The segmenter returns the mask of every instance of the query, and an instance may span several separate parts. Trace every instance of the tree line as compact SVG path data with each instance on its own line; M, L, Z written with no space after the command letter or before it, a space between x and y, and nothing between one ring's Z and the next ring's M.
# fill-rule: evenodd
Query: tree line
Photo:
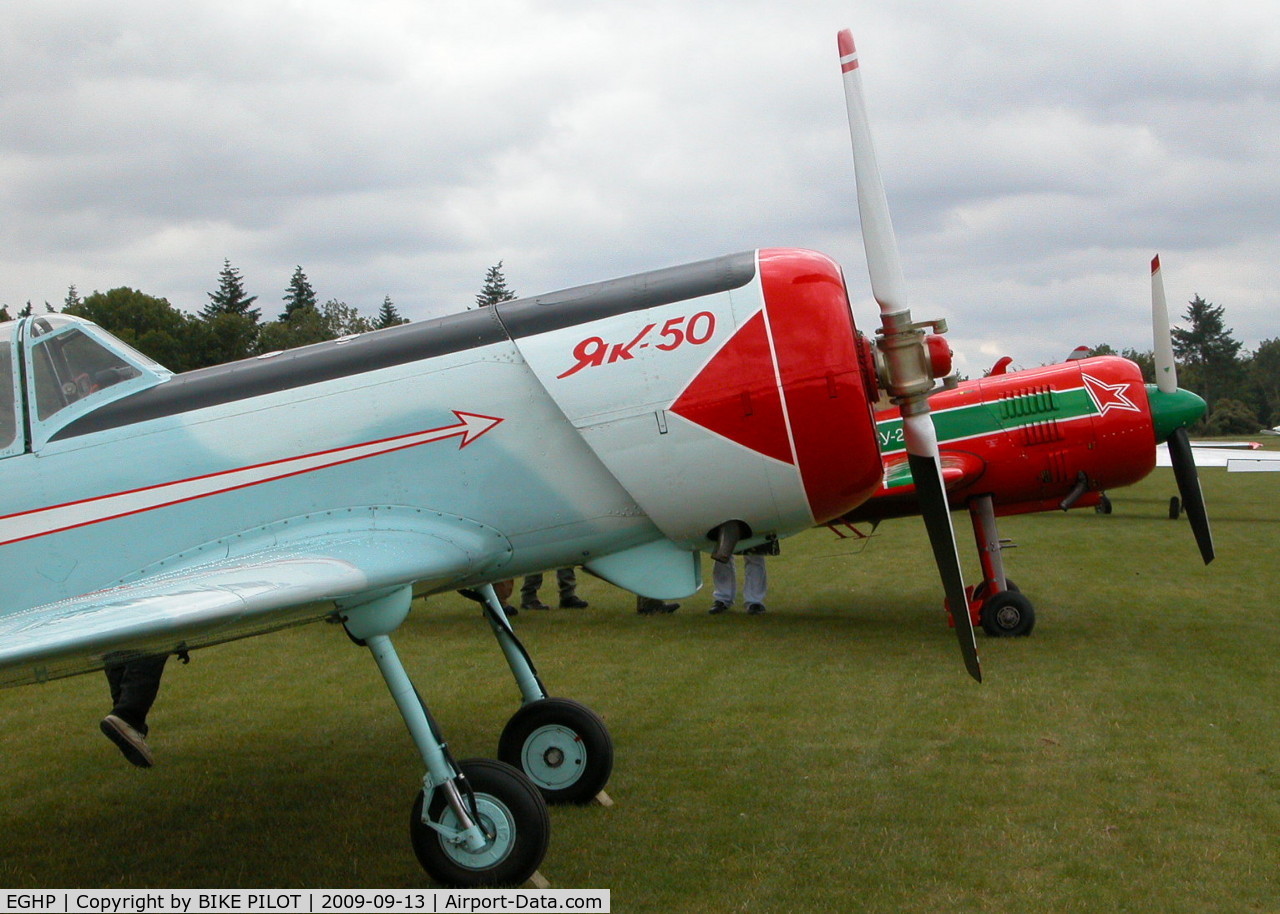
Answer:
M185 312L163 299L124 286L82 297L72 284L60 310L46 303L46 312L58 311L91 320L142 353L175 372L182 372L406 323L388 295L375 316L366 318L357 308L333 298L321 304L301 265L295 269L282 299L285 307L274 320L262 320L262 309L254 306L259 297L247 294L241 273L225 259L216 292L206 293L210 300L196 316ZM0 306L0 321L32 314L31 302L13 316L6 306Z
M1185 325L1171 330L1179 387L1196 392L1209 405L1205 418L1192 429L1194 434L1211 435L1254 434L1261 428L1280 425L1280 338L1265 339L1253 353L1243 352L1243 344L1233 337L1233 329L1225 326L1225 307L1210 303L1197 294L1190 302L1182 320ZM1106 343L1091 349L1093 355L1119 355L1139 364L1146 382L1155 383L1154 352L1126 349L1118 352Z
M296 267L282 298L285 306L275 320L263 322L256 297L247 294L240 272L225 259L217 288L198 315L187 314L163 299L124 287L80 297L72 284L61 311L89 319L171 370L181 372L406 323L388 295L374 318L365 317L357 308L332 298L322 305L301 266ZM1186 326L1171 329L1180 387L1197 392L1208 404L1206 415L1192 432L1211 435L1253 434L1263 427L1280 425L1280 338L1267 339L1249 354L1225 324L1225 309L1195 295L1182 319ZM488 269L475 305L485 306L513 299L500 262ZM1117 350L1105 343L1092 347L1090 355L1119 355L1138 364L1147 383L1155 383L1153 351ZM7 307L0 305L0 321L13 319ZM27 316L33 310L30 302L16 316ZM59 310L46 303L47 312Z

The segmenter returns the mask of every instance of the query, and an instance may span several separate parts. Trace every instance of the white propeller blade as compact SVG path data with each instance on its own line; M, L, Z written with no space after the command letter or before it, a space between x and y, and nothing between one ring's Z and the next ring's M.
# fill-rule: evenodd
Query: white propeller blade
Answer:
M851 31L845 29L837 35L853 149L859 211L873 294L881 308L882 326L877 344L884 360L888 390L903 415L904 442L934 556L952 613L961 652L968 672L980 682L981 672L942 474L939 448L927 401L935 373L924 340L922 325L913 324L908 306L901 263L872 139L863 94L859 62Z
M855 167L858 205L873 295L884 314L907 308L904 278L884 188L874 149L864 98L858 58L851 31L846 29L839 33L838 41Z
M1154 362L1157 388L1164 393L1173 393L1177 388L1177 375L1172 346L1171 332L1159 257L1158 253L1153 259L1151 265L1153 342L1154 346Z

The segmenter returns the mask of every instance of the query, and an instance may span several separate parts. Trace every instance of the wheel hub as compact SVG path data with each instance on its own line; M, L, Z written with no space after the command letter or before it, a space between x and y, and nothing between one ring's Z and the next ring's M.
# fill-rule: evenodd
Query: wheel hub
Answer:
M1014 628L1019 624L1021 617L1021 612L1016 608L1011 606L1007 606L999 609L996 615L997 624L1006 629L1010 629Z
M587 759L586 747L581 738L574 730L560 725L549 725L537 729L527 737L524 747L524 770L539 788L559 789L576 782L584 770Z

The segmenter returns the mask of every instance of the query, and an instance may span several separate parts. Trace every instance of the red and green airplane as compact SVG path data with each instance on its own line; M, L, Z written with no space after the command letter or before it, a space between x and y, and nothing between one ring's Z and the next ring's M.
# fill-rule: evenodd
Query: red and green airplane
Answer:
M1157 384L1144 383L1140 368L1130 360L1112 356L1081 358L1029 370L1005 372L1009 359L1001 359L989 376L934 393L929 402L939 442L944 483L952 510L967 508L971 516L984 580L968 592L971 621L993 636L1029 634L1035 622L1034 606L1004 575L996 517L1099 505L1105 491L1133 484L1147 476L1155 466L1157 444L1168 441L1181 496L1205 563L1213 559L1213 544L1186 429L1203 415L1206 403L1194 393L1177 387L1158 257L1152 263L1153 311ZM896 406L876 412L885 473L881 487L868 501L841 519L849 523L912 515L919 511L913 478L903 448L902 419Z

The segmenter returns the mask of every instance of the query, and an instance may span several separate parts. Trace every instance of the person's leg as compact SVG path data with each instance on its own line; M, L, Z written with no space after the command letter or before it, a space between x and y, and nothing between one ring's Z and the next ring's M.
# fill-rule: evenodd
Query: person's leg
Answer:
M709 612L715 614L725 612L732 606L736 593L736 575L732 556L726 562L713 561L713 604Z
M496 582L492 585L495 593L503 609L504 613L508 616L513 616L518 614L518 610L510 605L510 599L514 589L514 584L513 580L509 579L501 582Z
M118 659L107 659L104 671L108 682L111 701L113 706L119 701L122 681L126 667L126 662ZM110 658L113 655L106 655Z
M573 567L557 569L557 579L559 591L559 604L561 608L579 609L588 607L589 603L576 595L576 574Z
M540 572L524 576L523 583L521 589L521 599L520 604L522 608L530 607L534 604L540 602L538 598L538 591L543 582L543 574Z
M572 566L558 569L556 573L559 596L561 600L576 596L576 575L575 570Z
M106 671L113 702L113 710L100 722L100 729L121 751L132 764L139 767L151 767L155 760L145 738L148 732L146 718L158 694L161 678L169 655L153 656L107 665Z
M744 577L744 601L749 612L756 614L764 612L767 589L767 576L764 555L748 555L743 557L745 562Z
M668 603L661 599L645 597L637 595L636 606L636 612L643 615L660 614L668 614L677 610L680 604L676 603Z
M112 713L126 722L145 736L148 731L146 718L158 694L163 673L168 658L168 654L131 660L123 666L118 697L114 697Z

